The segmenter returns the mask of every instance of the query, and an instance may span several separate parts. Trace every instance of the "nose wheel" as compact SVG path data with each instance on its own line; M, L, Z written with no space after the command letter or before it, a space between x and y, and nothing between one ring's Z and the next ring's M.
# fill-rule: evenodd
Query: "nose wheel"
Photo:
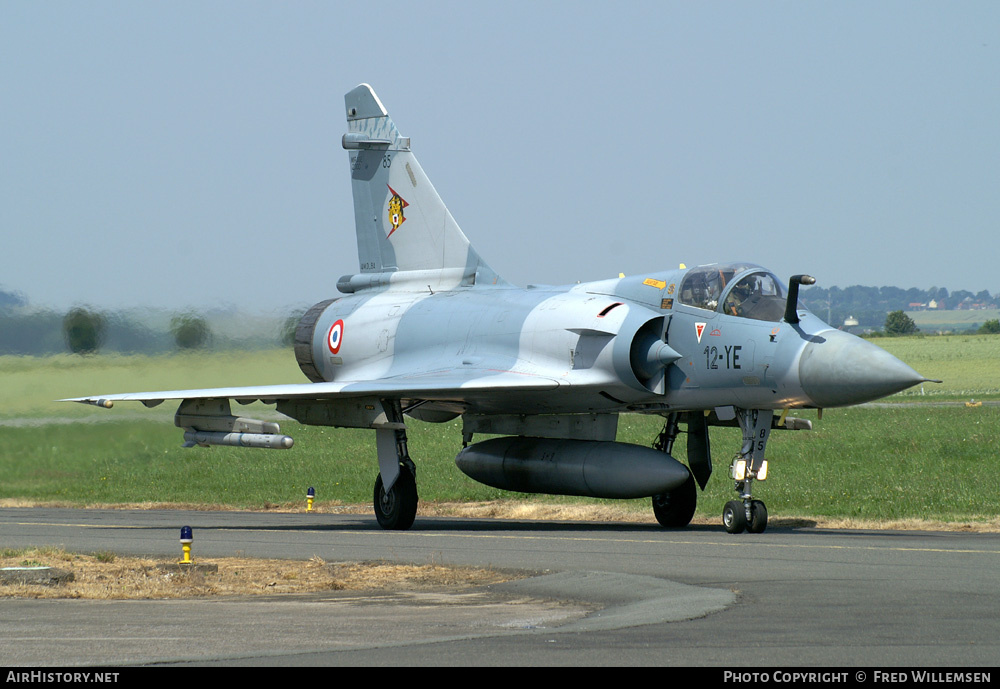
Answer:
M744 506L741 501L731 500L725 506L723 512L723 523L728 533L735 534L741 533L746 530L747 522Z
M751 533L761 533L766 529L768 517L768 513L765 505L762 501L756 500L751 501L751 513L750 518L747 523L747 531Z
M745 531L752 533L761 533L766 529L768 514L765 504L759 500L750 500L749 508L741 500L732 500L725 505L723 512L723 523L728 533L736 534Z

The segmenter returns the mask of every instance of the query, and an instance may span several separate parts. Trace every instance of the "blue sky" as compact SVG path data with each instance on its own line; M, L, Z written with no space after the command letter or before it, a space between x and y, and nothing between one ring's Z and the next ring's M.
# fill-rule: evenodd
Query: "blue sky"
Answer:
M16 2L0 0L0 288L22 292L36 306L171 307L230 305L253 311L277 311L335 296L338 276L358 271L347 154L341 147L343 94L360 82L371 83L479 254L510 282L562 284L717 261L752 260L779 274L810 273L824 286L857 284L1000 291L1000 125L1000 4L993 2L546 2L502 3Z

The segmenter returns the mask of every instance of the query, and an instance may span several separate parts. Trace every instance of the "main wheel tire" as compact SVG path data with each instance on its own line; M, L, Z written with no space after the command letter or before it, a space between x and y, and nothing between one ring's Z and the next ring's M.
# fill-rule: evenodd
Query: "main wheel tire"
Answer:
M384 490L381 473L377 478L374 488L374 507L377 520L381 528L389 530L404 530L410 528L414 522L417 508L418 498L414 475L405 466L401 466L399 476L389 491Z
M768 519L768 513L765 505L762 501L754 500L751 504L751 518L747 525L747 531L751 533L763 533L766 528Z
M697 495L695 479L689 472L688 479L680 486L669 493L658 495L652 497L652 505L655 516L660 525L666 528L682 528L689 524L694 514L697 503Z
M747 522L745 512L745 507L741 501L734 500L728 502L725 506L723 512L723 523L728 533L735 534L742 533L747 527Z

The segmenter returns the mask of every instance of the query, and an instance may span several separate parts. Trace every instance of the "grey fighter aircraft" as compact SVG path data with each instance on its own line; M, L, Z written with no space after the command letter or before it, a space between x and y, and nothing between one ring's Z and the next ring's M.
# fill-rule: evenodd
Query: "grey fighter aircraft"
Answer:
M374 510L383 529L409 529L417 509L416 467L407 450L407 417L436 423L463 417L463 447L455 459L460 469L477 481L511 491L617 498L651 497L654 514L664 527L687 526L712 470L709 425L739 425L744 439L729 470L738 496L722 510L728 532L763 532L767 522L766 506L751 495L754 482L766 478L765 448L772 428L802 428L810 424L787 416L787 410L855 405L889 395L928 379L871 343L830 327L798 303L799 286L815 282L810 276L793 275L787 285L762 267L746 262L721 263L559 287L516 287L503 280L473 249L372 89L363 83L345 95L348 130L341 141L350 159L360 271L337 281L339 296L314 305L302 318L296 330L295 356L309 383L103 395L71 400L109 407L116 401L135 400L151 407L169 399L181 401L175 419L189 446L231 445L267 448L292 447L276 423L234 416L229 401L275 403L278 412L304 424L374 429L379 472L374 488ZM661 415L665 425L651 447L616 442L618 416L626 412ZM682 424L688 434L686 466L670 455ZM500 436L473 443L476 433Z

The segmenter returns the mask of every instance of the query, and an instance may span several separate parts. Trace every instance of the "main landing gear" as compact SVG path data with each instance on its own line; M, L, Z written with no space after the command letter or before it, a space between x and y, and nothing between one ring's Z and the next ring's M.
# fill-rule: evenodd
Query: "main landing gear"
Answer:
M763 480L766 476L766 465L764 454L772 423L773 410L748 410L736 408L736 414L743 436L743 444L740 451L734 458L730 468L730 473L735 482L735 489L739 495L739 499L730 501L725 505L723 512L723 523L728 533L739 533L746 531L753 533L762 533L766 528L768 516L765 504L761 501L752 498L752 485L755 480Z
M652 496L652 508L658 523L665 528L681 528L687 526L693 517L697 503L696 479L694 473L689 473L688 479L681 485L668 493ZM670 455L674 442L679 431L679 413L672 413L667 417L663 429L653 444L653 448ZM689 447L689 463L693 467L699 466L692 458L692 452ZM710 458L707 471L711 472ZM689 433L693 431L689 421Z
M373 493L374 512L379 525L386 530L408 530L415 521L418 499L415 476L417 468L408 455L407 440L402 411L398 402L383 402L383 406L388 420L376 429L376 440L380 472L376 480Z
M660 525L667 528L679 528L687 526L690 522L696 509L697 497L695 479L690 474L685 483L667 494L652 496L652 505L655 517Z
M383 529L392 530L404 530L411 527L415 519L418 500L415 478L415 470L410 462L411 467L401 464L397 479L389 490L385 491L381 472L377 477L374 489L374 506L377 521Z

